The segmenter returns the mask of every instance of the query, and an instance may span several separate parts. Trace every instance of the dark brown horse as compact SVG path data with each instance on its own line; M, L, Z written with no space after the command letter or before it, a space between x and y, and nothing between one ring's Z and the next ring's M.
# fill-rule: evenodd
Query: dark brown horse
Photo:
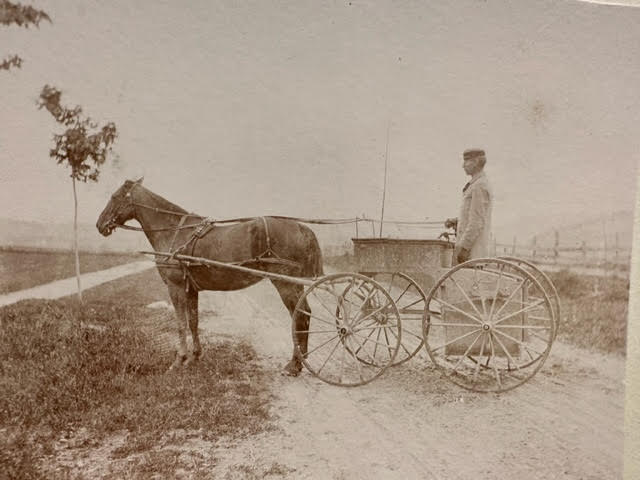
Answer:
M143 187L141 179L137 181L127 180L113 195L101 214L96 225L101 235L108 236L117 227L132 219L137 220L155 251L182 254L242 265L254 269L297 277L316 277L322 275L322 255L315 235L308 227L290 219L275 217L260 217L229 224L218 224L203 217L192 214ZM179 341L176 358L171 368L196 360L201 353L198 331L198 291L203 290L228 291L246 288L260 281L261 277L230 269L199 265L186 265L175 260L165 258L157 261L158 270L168 289L175 310ZM271 280L292 317L296 305L303 292L303 286L279 280ZM294 348L291 361L284 367L284 373L296 376L302 368ZM293 319L298 330L308 330L309 318L306 314ZM191 331L193 343L192 355L187 358L186 331L187 324ZM307 334L298 338L302 354L306 353ZM302 310L310 312L308 305Z

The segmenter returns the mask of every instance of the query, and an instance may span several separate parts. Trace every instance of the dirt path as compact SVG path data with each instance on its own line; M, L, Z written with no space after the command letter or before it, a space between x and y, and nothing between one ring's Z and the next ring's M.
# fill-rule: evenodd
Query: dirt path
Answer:
M211 475L218 478L369 479L557 479L616 479L622 477L624 396L623 384L624 358L591 353L556 342L545 366L530 382L513 391L500 395L470 393L442 379L423 355L389 371L368 385L350 389L331 386L318 380L305 371L297 379L274 375L274 412L277 426L275 430L235 444L217 446L214 455L220 460ZM290 326L287 314L271 284L263 282L245 291L226 293L203 292L201 303L202 330L208 334L248 338L258 351L267 367L277 373L291 353Z
M72 294L77 291L76 276L48 283L31 288L5 294L0 296L0 306L8 305L24 299L53 299ZM81 275L81 284L83 289L87 289L118 278L145 270L154 267L155 263L151 261L137 261L116 266L108 269L87 273Z

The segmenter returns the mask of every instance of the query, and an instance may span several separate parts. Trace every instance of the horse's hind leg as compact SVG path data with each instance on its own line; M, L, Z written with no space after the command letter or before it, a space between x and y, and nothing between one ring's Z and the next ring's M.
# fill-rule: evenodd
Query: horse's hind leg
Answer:
M178 344L176 357L170 368L170 370L174 369L182 365L187 359L186 331L187 299L187 295L183 286L185 285L170 283L168 285L169 295L175 309L175 318L178 336Z
M308 333L305 331L308 330L310 319L308 314L301 314L295 315L295 308L298 301L304 290L302 286L282 281L272 280L272 282L278 291L282 300L289 312L296 326L296 330L305 332L297 334L297 341L300 346L301 353L306 355L307 349ZM292 358L283 369L283 374L291 376L297 376L302 368L302 363L296 353L294 343ZM302 305L305 311L310 312L308 304Z
M199 299L198 291L191 288L187 294L186 314L188 319L188 322L192 337L193 347L192 355L187 360L187 364L199 359L201 352L201 347L199 339L198 328L199 319L198 316L198 297Z

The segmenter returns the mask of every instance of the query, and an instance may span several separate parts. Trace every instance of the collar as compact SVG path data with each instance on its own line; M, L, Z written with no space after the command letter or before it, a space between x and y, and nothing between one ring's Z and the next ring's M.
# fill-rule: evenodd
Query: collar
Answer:
M467 182L463 188L463 193L474 183L479 179L484 177L486 175L485 174L484 170L481 170L481 171L474 175L472 177L469 182Z

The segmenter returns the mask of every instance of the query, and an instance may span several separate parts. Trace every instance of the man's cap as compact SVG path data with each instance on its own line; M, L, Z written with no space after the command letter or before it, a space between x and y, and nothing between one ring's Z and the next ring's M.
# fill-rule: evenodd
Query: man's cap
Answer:
M483 157L485 157L485 153L484 150L480 149L468 149L463 152L463 159L465 160Z

